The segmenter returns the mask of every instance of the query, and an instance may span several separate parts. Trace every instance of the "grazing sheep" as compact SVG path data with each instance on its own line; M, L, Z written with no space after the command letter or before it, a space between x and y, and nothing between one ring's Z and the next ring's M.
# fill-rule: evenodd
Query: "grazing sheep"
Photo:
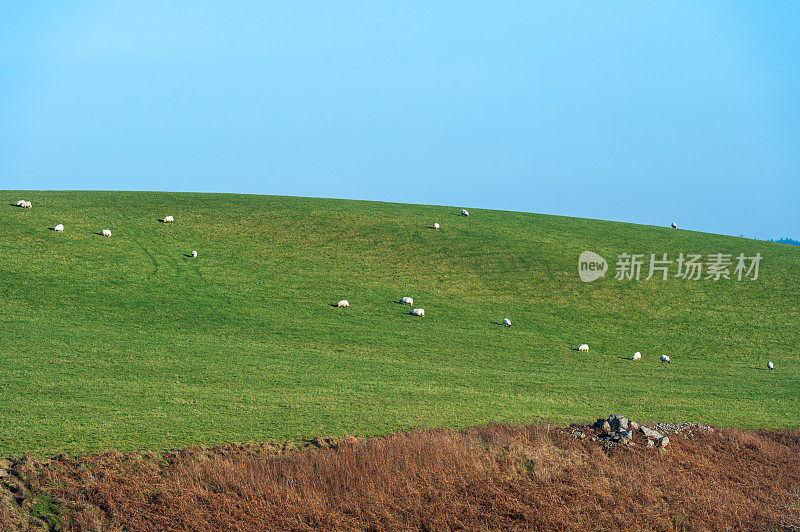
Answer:
M511 321L509 318L505 318L502 320L502 324L507 327L510 327L511 325Z
M19 200L16 204L17 206L21 207L27 202L24 200Z
M588 352L589 350L589 348L588 344L581 344L578 349L581 352Z
M468 217L469 216L469 212L465 209L462 209L461 211L461 215L464 216Z
M425 315L425 313L424 309L420 308L415 308L409 313L414 316L419 316L421 317Z
M767 364L767 368L770 370L772 370L774 367L774 365L772 361L769 361Z
M101 235L107 237L111 237L111 231L107 229L103 229L101 232Z
M440 224L437 222L433 224L433 228L436 230L438 230L440 228Z
M25 201L21 206L21 207L30 209L31 207L32 209L32 203L29 201Z
M190 255L192 258L196 258L197 256L197 251L193 250L194 251L191 251Z
M337 302L336 307L341 308L349 308L350 304L349 305L349 301L345 300L341 300Z
M58 224L52 229L57 232L63 232L64 230L64 225L62 224Z
M676 222L672 222L671 226L673 229L677 228L677 226Z
M407 305L413 305L414 300L410 297L402 297L399 302L402 304Z
M170 223L174 222L174 217L170 215L166 216L162 219L163 224L164 223Z
M670 363L671 361L669 356L665 355L661 355L660 360L662 362Z
M639 352L635 352L633 355L632 359L635 361L637 360L641 360L641 353Z

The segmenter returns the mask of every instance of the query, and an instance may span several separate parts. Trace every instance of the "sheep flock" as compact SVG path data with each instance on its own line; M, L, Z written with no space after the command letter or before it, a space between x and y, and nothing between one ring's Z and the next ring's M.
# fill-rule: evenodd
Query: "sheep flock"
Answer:
M409 314L416 317L425 317L425 310L422 308L412 308ZM398 301L399 304L413 306L414 302L414 298L407 296L403 296ZM25 200L18 200L15 205L24 209L32 209L32 202ZM343 299L336 302L333 306L339 308L350 309L350 301ZM170 224L174 223L174 216L167 215L158 220L165 224ZM62 233L66 230L64 225L60 223L52 227L53 232ZM589 344L583 343L576 348L580 352L585 353L589 351ZM671 359L667 354L663 354L659 357L659 361L663 363L671 363ZM642 360L642 353L638 351L633 354L630 360L637 361ZM110 229L102 229L99 234L106 237L111 237L112 233ZM511 327L511 321L508 317L504 317L501 322L504 327ZM465 217L469 217L469 212L465 209L461 209L459 214ZM774 370L774 363L770 360L766 365L768 370ZM196 250L192 250L188 256L196 258L198 254ZM437 221L432 227L437 230L441 227ZM672 228L677 228L677 224L674 221L671 225Z

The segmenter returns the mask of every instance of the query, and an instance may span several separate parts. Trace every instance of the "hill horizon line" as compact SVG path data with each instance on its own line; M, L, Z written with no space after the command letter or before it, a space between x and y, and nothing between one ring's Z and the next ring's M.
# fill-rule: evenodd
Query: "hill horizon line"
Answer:
M99 193L142 194L185 194L284 198L357 202L406 206L441 207L458 209L463 208L500 213L528 214L582 220L587 220L645 227L669 227L669 223L660 225L610 219L568 215L545 212L490 208L466 204L422 203L343 197L293 195L289 194L267 194L243 192L188 191L166 190L127 190L105 189L0 189L0 193L30 192L41 193ZM762 242L791 244L785 240L798 241L791 237L769 238L758 238L740 234L719 233L683 227L679 225L677 229L695 233L753 240Z

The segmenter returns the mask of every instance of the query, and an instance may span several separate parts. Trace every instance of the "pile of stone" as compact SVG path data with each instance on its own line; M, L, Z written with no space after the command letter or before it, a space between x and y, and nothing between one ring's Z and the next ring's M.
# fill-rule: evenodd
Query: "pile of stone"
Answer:
M636 439L649 448L665 449L669 444L669 437L658 430L640 425L624 416L613 413L606 419L599 419L589 427L574 427L572 431L573 436L580 439L588 438L592 441L600 441L606 449L619 445L628 447L637 446ZM586 429L591 430L587 435Z
M653 426L653 428L664 434L679 434L684 437L690 437L694 436L695 432L703 432L710 433L714 431L713 427L696 423L691 423L686 422L682 423L659 423Z

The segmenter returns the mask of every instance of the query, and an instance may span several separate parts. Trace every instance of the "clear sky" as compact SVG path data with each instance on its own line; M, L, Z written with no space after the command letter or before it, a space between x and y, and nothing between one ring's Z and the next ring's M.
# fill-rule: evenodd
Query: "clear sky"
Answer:
M5 3L0 9L0 188L212 191L350 198L519 210L664 225L676 220L683 228L763 238L800 235L800 1L639 2L301 1L26 1Z

